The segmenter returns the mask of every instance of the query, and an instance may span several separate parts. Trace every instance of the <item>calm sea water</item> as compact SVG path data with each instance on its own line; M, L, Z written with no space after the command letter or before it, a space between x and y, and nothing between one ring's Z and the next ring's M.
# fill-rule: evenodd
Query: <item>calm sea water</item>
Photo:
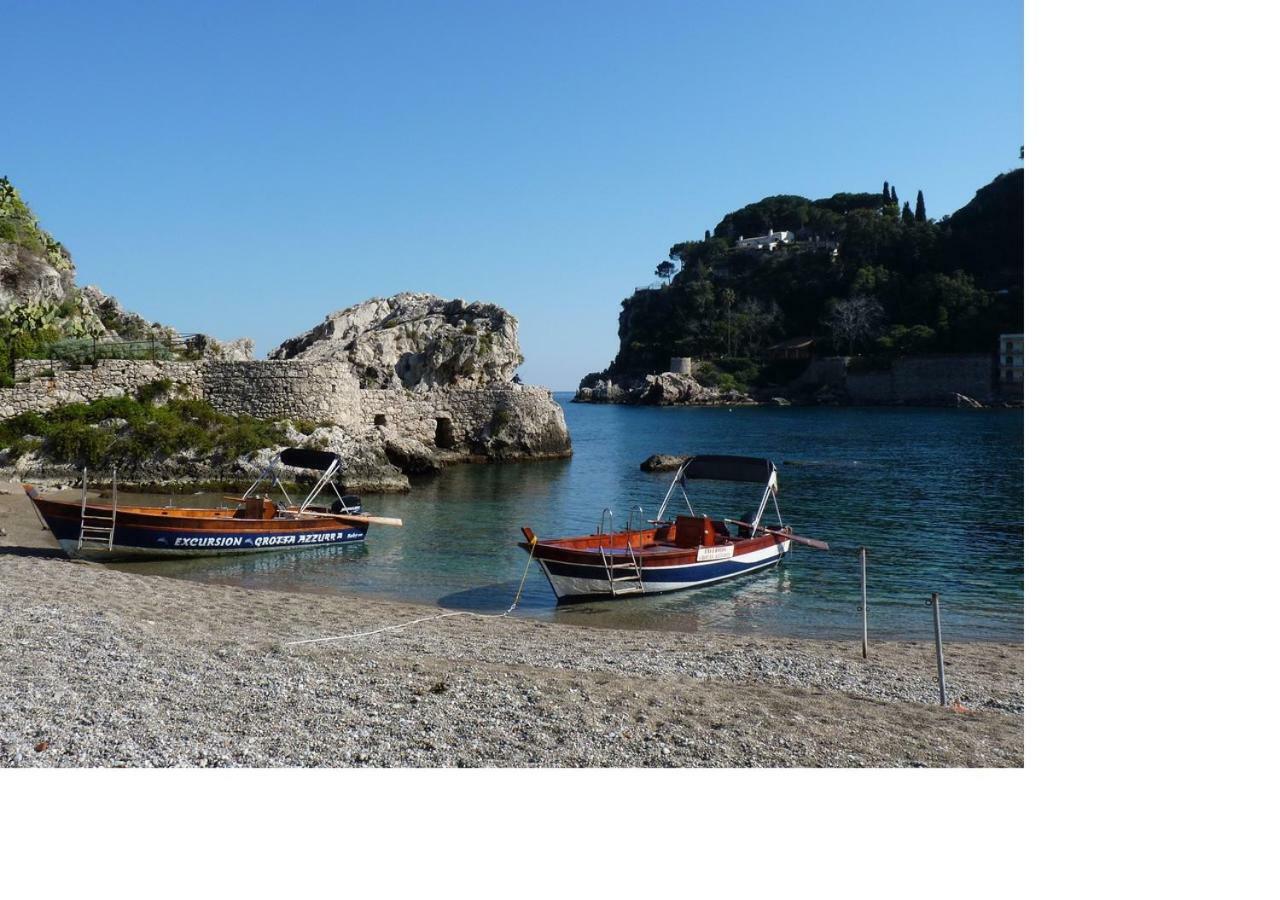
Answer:
M868 546L871 637L921 638L932 636L932 613L924 602L932 590L943 594L944 634L950 639L1022 640L1023 623L1023 417L1021 411L819 408L644 408L571 404L560 394L576 452L571 460L457 467L418 483L409 495L366 497L368 512L403 517L406 528L372 528L365 546L134 565L130 569L254 587L357 593L476 611L501 611L510 603L528 557L515 546L523 524L545 537L594 531L607 505L621 527L634 503L651 519L669 483L669 474L645 474L637 467L651 452L765 455L779 464L781 513L797 532L829 541L829 553L798 547L779 569L691 591L558 607L540 571L531 568L518 614L524 616L600 626L723 631L843 639L860 637L858 546ZM736 519L753 510L760 495L753 486L694 482L690 494L699 512Z

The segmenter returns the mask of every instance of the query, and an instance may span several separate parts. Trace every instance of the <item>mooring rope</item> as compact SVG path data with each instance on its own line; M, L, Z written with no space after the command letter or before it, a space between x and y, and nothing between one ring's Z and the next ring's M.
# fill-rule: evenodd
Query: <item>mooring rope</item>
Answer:
M460 615L466 615L484 619L496 619L505 618L518 607L533 558L533 551L538 539L535 536L531 541L529 556L514 598L510 606L501 613L478 613L465 610L459 610L422 617L406 622L390 625L369 631L298 640L287 642L283 646L292 646L325 642L376 635L384 632L406 628L422 622Z

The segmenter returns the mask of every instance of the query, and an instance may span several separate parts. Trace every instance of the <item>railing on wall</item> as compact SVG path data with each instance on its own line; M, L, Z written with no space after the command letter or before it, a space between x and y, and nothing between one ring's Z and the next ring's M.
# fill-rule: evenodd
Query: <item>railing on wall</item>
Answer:
M94 364L103 359L161 360L190 359L198 356L207 339L202 334L162 334L138 340L106 341L91 338L57 342L49 348L49 359L72 365Z

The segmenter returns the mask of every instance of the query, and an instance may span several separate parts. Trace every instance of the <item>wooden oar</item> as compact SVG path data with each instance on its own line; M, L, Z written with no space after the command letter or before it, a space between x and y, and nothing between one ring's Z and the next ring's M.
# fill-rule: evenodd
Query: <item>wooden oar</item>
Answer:
M399 518L346 514L310 512L295 512L299 517L328 518L342 521L403 527L403 520Z
M779 536L803 545L823 550L829 550L831 546L826 542L821 540L799 536L787 532L775 530L762 526L758 526L758 530L772 535ZM750 527L753 523L730 519L724 519L726 523Z
M399 518L320 512L290 510L281 506L280 510L292 512L300 516L330 518L347 521L403 527L403 521ZM243 498L223 494L223 499L239 503L243 502Z

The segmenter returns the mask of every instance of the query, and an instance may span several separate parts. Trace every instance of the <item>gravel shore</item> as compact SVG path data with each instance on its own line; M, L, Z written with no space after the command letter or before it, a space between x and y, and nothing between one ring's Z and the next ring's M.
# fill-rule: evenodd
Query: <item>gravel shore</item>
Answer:
M877 641L864 661L857 643L602 629L473 616L383 600L249 590L134 574L58 558L19 517L11 495L0 500L0 620L0 766L1021 766L1023 762L1023 647L1017 644L959 643L947 647L948 688L966 711L938 708L932 644ZM415 624L365 637L301 644L289 643L424 619Z

